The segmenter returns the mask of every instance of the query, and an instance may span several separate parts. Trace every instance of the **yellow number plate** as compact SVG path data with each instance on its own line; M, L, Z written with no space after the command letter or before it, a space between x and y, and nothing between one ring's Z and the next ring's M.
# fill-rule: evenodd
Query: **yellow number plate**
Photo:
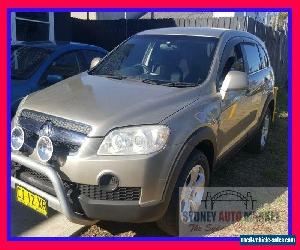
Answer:
M47 216L48 212L48 204L47 200L21 186L17 185L16 186L15 191L16 189L16 200L22 204L34 210L43 215Z

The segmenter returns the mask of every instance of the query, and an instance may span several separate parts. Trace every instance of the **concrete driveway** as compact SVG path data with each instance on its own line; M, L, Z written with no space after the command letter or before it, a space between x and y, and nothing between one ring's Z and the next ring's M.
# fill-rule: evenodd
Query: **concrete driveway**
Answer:
M84 226L76 224L70 222L61 214L49 208L49 214L48 218L47 218L24 206L20 204L15 201L15 194L13 190L11 193L12 200L11 203L11 235L25 237L23 236L40 237L52 237L56 236L61 237L67 237L77 233L76 232L84 227Z

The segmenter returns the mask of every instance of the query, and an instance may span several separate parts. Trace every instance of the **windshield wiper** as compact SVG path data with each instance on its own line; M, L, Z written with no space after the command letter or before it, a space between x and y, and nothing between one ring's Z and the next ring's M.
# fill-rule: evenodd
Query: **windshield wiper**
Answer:
M181 88L190 87L195 87L199 85L196 83L192 83L176 82L170 82L169 84L165 84L165 86L168 86Z
M142 82L155 85L161 85L166 83L167 82L163 80L153 79L143 79Z
M120 80L126 79L127 77L126 76L118 75L99 75L101 76L105 76L103 77L110 78Z
M143 79L142 82L155 85L159 85L166 86L182 88L187 87L194 87L199 85L195 83L174 82L171 82L163 80L155 79Z

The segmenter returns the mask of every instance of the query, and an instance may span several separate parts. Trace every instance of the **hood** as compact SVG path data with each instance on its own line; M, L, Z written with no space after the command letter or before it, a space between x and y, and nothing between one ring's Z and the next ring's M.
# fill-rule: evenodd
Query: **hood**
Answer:
M34 93L28 97L23 107L29 109L80 122L92 126L92 130L89 136L104 136L113 128L133 125L152 124L156 124L194 100L190 93L197 92L190 90L194 88L175 88L171 87L146 84L139 81L110 79L105 77L90 75L85 72L81 74L67 79L57 84L51 86L45 89Z

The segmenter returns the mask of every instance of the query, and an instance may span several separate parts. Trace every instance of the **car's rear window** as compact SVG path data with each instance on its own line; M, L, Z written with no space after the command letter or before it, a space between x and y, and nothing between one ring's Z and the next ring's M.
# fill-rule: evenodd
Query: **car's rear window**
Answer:
M48 49L29 46L13 46L11 49L11 75L12 79L16 79L23 80L30 78L38 69L45 59L52 51L53 50Z

